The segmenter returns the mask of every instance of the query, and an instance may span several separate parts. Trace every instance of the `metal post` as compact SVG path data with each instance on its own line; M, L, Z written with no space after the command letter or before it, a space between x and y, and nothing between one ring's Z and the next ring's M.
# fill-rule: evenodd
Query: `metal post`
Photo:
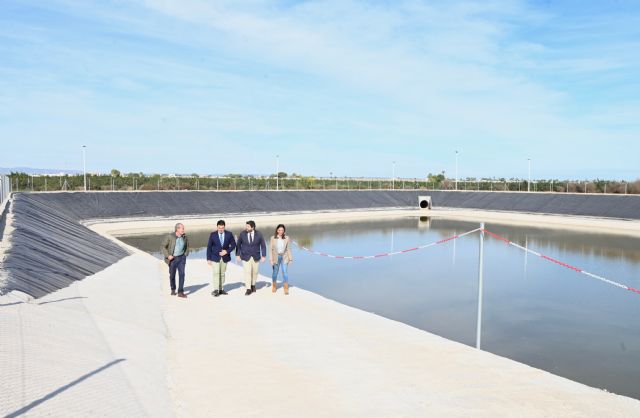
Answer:
M483 221L480 225L479 250L479 256L478 279L478 300L477 321L476 344L476 349L481 349L481 336L482 314L482 306L483 284L483 256L484 250L483 246L484 242L484 233L485 225Z
M526 275L527 270L528 258L528 251L525 251L524 267L524 271ZM525 249L528 249L528 235L525 235Z
M279 190L279 155L276 155L276 190Z
M391 233L391 248L390 252L393 253L394 251L394 228L392 228ZM391 257L393 257L392 255Z
M82 151L83 163L84 183L84 191L87 191L87 185L86 166L86 145L82 145Z
M452 265L455 266L456 262L456 245L457 239L454 239L453 242L453 254ZM454 233L457 234L457 231Z
M392 190L395 190L395 166L396 162L394 161L393 161L392 178Z
M528 158L528 178L527 191L530 192L531 176L531 160L532 159Z
M455 190L458 190L458 152L456 149L455 154Z

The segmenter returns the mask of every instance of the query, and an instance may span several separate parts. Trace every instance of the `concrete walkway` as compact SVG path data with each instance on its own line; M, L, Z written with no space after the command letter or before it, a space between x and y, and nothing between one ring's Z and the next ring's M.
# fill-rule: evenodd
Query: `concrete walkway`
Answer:
M73 285L40 299L27 301L25 296L11 294L0 297L0 416L59 417L107 416L112 417L157 417L174 416L167 382L166 354L167 350L167 332L162 316L164 300L158 278L161 270L158 261L145 254L136 254L126 258L103 271Z
M186 301L169 295L165 317L170 332L169 347L171 380L176 383L171 392L178 403L179 415L189 416L288 417L312 416L321 417L516 416L570 416L619 417L640 416L640 401L607 393L498 356L469 347L376 315L351 308L298 288L293 288L289 297L280 290L272 295L266 278L262 278L264 287L252 296L244 296L240 266L230 265L228 284L230 295L216 298L211 296L210 269L203 260L190 260L188 264L189 284L194 290Z
M149 255L135 250L135 254L95 275L37 301L24 303L14 295L0 296L0 416L109 416L278 417L549 416L640 417L640 401L599 390L526 366L330 300L295 287L289 296L262 287L256 295L244 296L240 266L229 265L228 296L211 297L210 269L204 260L188 260L187 300L169 296L166 266ZM295 285L295 263L290 272Z

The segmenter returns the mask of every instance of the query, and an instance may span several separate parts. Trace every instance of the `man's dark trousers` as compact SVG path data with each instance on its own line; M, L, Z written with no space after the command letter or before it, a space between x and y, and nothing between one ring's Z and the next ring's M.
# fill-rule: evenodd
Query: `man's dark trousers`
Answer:
M186 258L185 254L180 256L176 256L170 263L169 268L170 278L170 282L171 290L174 291L176 290L175 276L177 270L179 277L179 282L178 293L184 293L185 270L186 262Z

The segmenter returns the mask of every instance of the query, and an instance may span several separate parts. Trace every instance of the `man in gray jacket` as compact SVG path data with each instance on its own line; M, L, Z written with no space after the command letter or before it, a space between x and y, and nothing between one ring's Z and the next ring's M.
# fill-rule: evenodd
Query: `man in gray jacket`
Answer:
M179 277L179 283L177 291L178 297L184 298L188 297L184 293L185 269L186 263L186 259L189 253L189 246L187 237L184 231L184 225L178 222L175 226L175 232L166 236L162 243L161 250L164 256L164 261L168 264L169 268L170 279L171 295L176 295L176 285L175 278L177 270Z

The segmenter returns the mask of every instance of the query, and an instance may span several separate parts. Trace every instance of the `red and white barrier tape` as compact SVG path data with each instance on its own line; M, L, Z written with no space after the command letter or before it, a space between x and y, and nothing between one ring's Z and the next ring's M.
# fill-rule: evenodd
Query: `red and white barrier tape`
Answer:
M473 230L446 238L433 242L415 247L397 251L365 256L339 256L313 250L299 244L295 241L292 242L299 248L309 253L325 257L337 259L351 259L355 260L364 259L371 259L389 256L402 254L442 244L474 233L480 231L484 232L490 236L514 247L537 256L543 259L554 263L566 268L625 290L640 294L640 290L589 272L538 252L515 243L497 234L482 228L478 228Z
M330 258L341 259L370 259L383 257L407 253L418 250L434 246L448 242L479 231L482 229L478 228L473 230L437 241L419 246L398 251L382 253L374 255L362 256L341 256L329 254L309 249L299 244L295 241L292 242L299 248L305 251L313 254Z
M554 263L571 270L612 285L635 293L640 294L640 290L614 281L606 278L586 271L548 256L515 243L506 238L485 229L482 231L494 238L504 242L519 249L537 256L541 258Z

